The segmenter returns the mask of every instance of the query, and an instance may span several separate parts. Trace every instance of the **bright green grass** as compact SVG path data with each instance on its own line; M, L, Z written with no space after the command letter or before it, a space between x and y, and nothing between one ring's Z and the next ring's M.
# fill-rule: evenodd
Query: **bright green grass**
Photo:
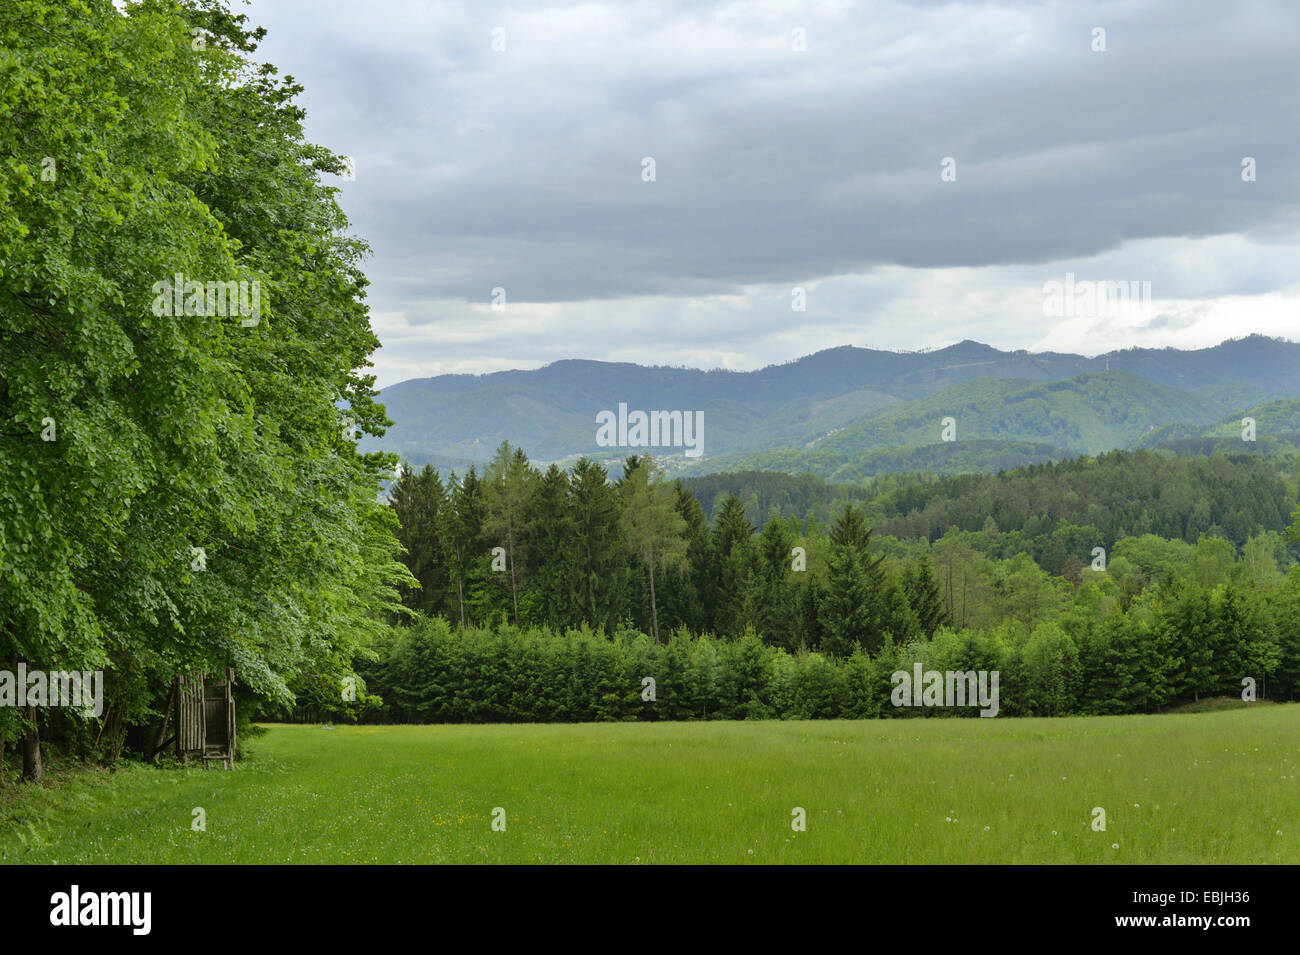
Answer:
M380 727L273 726L249 746L251 757L232 772L132 767L113 776L89 774L10 812L0 839L0 861L79 863L358 863L499 862L1300 863L1300 704L1184 715L1056 719L921 719L877 721ZM1106 832L1091 831L1092 810L1099 805L1107 812ZM791 810L806 808L807 832L792 832ZM206 809L207 832L191 831L192 808ZM507 831L491 830L493 807L506 809Z

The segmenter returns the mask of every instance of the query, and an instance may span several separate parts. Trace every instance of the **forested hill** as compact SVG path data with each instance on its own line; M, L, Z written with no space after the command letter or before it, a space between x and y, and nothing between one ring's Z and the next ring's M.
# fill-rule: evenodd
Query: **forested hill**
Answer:
M752 372L711 371L577 360L561 361L536 370L448 376L402 382L381 392L393 428L370 446L398 452L414 464L485 462L503 439L527 449L534 461L570 464L581 454L612 463L637 449L601 446L596 439L596 415L619 408L703 413L702 457L686 457L681 447L658 450L672 472L691 474L752 469L817 474L838 482L859 481L879 473L916 470L950 473L988 471L1201 436L1204 428L1239 419L1253 408L1300 396L1300 343L1253 336L1201 350L1131 349L1092 358L1056 353L1005 352L970 340L931 352L898 353L845 346ZM1293 416L1289 410L1280 416L1260 415L1260 429L1272 443L1274 426ZM940 440L940 422L947 416L955 420L955 440Z
M760 526L769 516L812 518L826 525L847 501L863 502L878 531L894 537L939 539L950 529L1020 535L1030 550L1032 540L1056 536L1065 541L1112 540L1149 533L1194 544L1202 533L1225 537L1240 547L1248 537L1266 531L1282 532L1298 502L1299 467L1294 459L1283 461L1245 454L1190 457L1140 451L1116 452L988 475L976 474L937 479L914 475L881 476L870 487L834 484L812 475L797 477L768 472L730 473L683 479L710 519L730 494L740 498L750 519Z
M1300 448L1300 399L1279 399L1249 409L1245 415L1228 415L1210 424L1198 427L1185 423L1164 426L1145 435L1138 443L1139 447L1169 449L1179 453L1208 454L1216 450L1230 452L1246 449L1268 455L1287 455ZM1254 431L1253 440L1242 440L1251 437L1249 431Z

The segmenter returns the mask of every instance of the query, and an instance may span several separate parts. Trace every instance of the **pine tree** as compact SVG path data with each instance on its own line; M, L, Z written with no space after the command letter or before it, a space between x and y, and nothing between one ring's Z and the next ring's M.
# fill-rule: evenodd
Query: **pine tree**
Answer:
M756 529L748 519L743 503L732 493L726 497L714 520L713 537L714 550L723 559L736 544L750 540L754 534Z
M794 533L791 523L779 518L773 513L762 529L756 544L757 572L755 603L752 625L767 640L783 646L791 642L796 626L797 609L791 568Z
M951 626L951 621L928 555L923 553L914 563L909 564L903 578L902 587L908 603L915 614L927 639L931 639L940 627Z
M874 604L875 613L867 644L869 649L878 649L883 639L883 633L890 633L900 645L926 639L918 616L910 604L903 588L885 576L877 592Z
M584 457L575 465L569 485L568 507L572 532L569 565L572 569L572 600L575 619L587 621L591 627L611 629L622 610L627 573L620 524L620 500L617 490L610 485L604 467Z
M879 626L881 616L879 605L883 587L882 556L871 557L868 552L871 530L862 513L854 504L847 504L831 530L827 582L818 602L818 615L822 633L821 649L836 656L849 656L858 645L874 652L883 641L884 635Z
M471 466L465 477L458 481L453 471L449 481L450 494L448 504L443 510L444 515L442 540L450 579L456 595L460 624L463 628L472 623L471 608L483 606L482 589L490 563L490 555L483 531L485 508L481 483L476 473L475 465Z
M700 501L679 480L675 482L676 504L678 512L687 523L686 537L688 542L687 559L689 573L691 602L689 614L682 619L692 630L699 632L707 629L709 591L706 577L712 557L711 542L708 525Z
M1258 684L1263 684L1268 675L1276 671L1281 661L1282 652L1270 622L1248 595L1229 583L1217 588L1213 601L1212 648L1217 693L1240 694L1244 677L1254 678Z
M1212 644L1211 639L1213 623L1209 595L1200 587L1184 580L1173 580L1162 600L1161 616L1157 625L1166 629L1169 641L1176 649L1177 657L1183 662L1175 681L1175 696L1180 697L1190 694L1196 701L1204 693L1212 692L1215 688Z
M753 543L754 527L747 517L743 503L733 494L729 494L716 514L711 537L713 562L709 572L713 581L711 625L716 633L736 634L742 631L748 620L744 603L746 595L755 586L756 556Z
M402 559L420 585L420 589L408 588L403 595L403 604L431 615L443 611L447 570L441 537L442 521L441 510L444 504L445 489L437 472L427 463L419 472L404 467L390 488L390 504L399 520L398 537L406 552Z
M1274 592L1273 601L1279 648L1279 661L1274 682L1277 697L1290 700L1300 699L1300 563L1291 567L1282 586Z
M573 570L571 563L574 534L568 504L570 489L568 474L553 463L535 485L528 515L528 523L532 530L529 550L530 582L537 615L546 625L559 629L577 625L582 618L573 616Z

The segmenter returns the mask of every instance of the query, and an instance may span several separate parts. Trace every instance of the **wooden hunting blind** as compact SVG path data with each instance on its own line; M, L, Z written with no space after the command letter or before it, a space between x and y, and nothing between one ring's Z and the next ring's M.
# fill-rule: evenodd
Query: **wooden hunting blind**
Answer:
M235 708L233 697L233 670L228 668L222 677L210 677L203 675L176 678L174 693L176 702L175 713L177 722L176 751L182 762L188 762L191 757L201 757L205 770L211 761L221 761L226 769L233 769L236 739Z

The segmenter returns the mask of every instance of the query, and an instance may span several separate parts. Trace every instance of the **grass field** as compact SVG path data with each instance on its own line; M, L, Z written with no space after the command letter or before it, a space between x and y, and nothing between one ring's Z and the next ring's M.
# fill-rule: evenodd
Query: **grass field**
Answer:
M1177 715L1022 720L946 719L877 721L377 727L274 726L249 744L250 757L233 772L131 766L115 774L81 774L44 793L0 793L0 861L7 863L415 863L448 862L740 863L869 862L928 863L1300 863L1300 705L1260 705L1255 708ZM1106 832L1092 831L1093 807L1107 811ZM793 808L806 810L806 832L792 831ZM206 832L190 827L196 806L206 812ZM495 807L505 809L505 832L491 828Z

